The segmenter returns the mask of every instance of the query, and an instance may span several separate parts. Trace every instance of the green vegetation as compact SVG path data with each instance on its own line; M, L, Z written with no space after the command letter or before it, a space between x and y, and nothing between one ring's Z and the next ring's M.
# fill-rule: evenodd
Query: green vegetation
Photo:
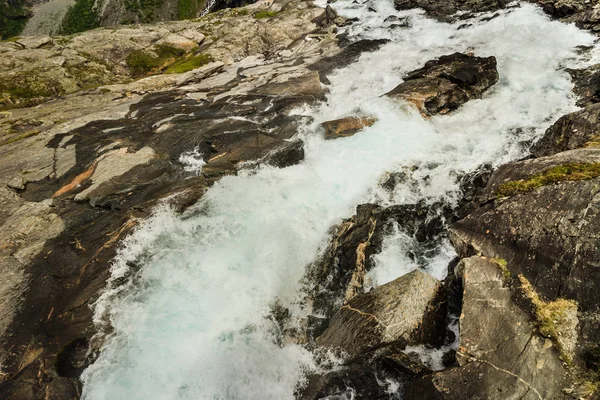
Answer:
M28 71L13 79L4 81L0 81L0 109L13 108L14 106L25 107L37 104L44 98L59 95L64 93L64 89L59 82L42 75L37 71Z
M551 302L547 302L541 299L528 280L523 275L519 275L522 290L534 306L535 315L538 325L538 329L541 335L553 339L557 345L561 353L563 359L567 362L571 362L571 352L564 348L564 339L566 339L566 332L571 329L575 329L577 322L577 313L578 305L575 301L560 298Z
M495 263L499 268L500 269L505 283L509 283L512 277L512 273L508 270L507 265L507 261L503 259L498 258L494 258L490 260Z
M204 54L200 54L195 56L189 57L176 62L167 68L165 72L167 74L171 74L187 72L194 69L198 68L213 61L212 56Z
M61 33L66 34L72 34L96 28L100 26L98 13L94 6L95 4L94 0L76 0L75 4L69 8L63 21L61 29Z
M155 10L163 6L163 0L125 0L124 2L125 10L135 14L135 18L132 16L127 16L125 20L130 23L134 23L136 19L144 23L152 23L155 19Z
M162 68L179 57L185 54L185 51L181 49L166 45L158 45L155 50L156 55L150 53L143 50L136 50L130 53L126 58L126 62L134 77L141 77L149 75L149 74Z
M40 131L38 130L33 130L15 137L13 137L5 141L0 143L0 147L12 143L19 141L26 138L34 136L40 133Z
M12 1L10 5L6 0L0 0L0 39L5 40L19 35L22 31L31 15L30 11L25 6L23 0Z
M254 18L259 19L270 18L275 16L279 13L278 12L272 11L261 11L254 14Z
M179 19L191 19L197 16L198 12L204 5L206 1L198 0L178 0L178 15Z
M600 176L600 163L568 163L570 164L559 165L525 179L505 183L499 186L497 193L497 197L508 197L529 192L537 188L548 185L565 181L577 181L593 179Z

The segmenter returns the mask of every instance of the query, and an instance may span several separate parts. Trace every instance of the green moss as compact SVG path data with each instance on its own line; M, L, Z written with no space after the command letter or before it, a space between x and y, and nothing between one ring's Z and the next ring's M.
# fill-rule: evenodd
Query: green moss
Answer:
M557 345L561 353L562 359L569 363L571 360L571 356L565 350L562 345L562 338L561 329L568 329L570 315L577 315L578 304L574 301L561 298L551 302L547 302L542 300L533 288L531 284L523 275L519 275L519 279L521 283L521 287L524 293L530 300L534 307L535 313L535 317L537 321L540 334L553 339Z
M0 146L8 145L8 144L16 142L26 138L34 136L40 133L40 131L38 130L34 130L29 132L28 132L12 138L0 143Z
M143 50L136 50L130 53L126 58L126 62L134 77L142 77L156 71L185 54L185 51L168 45L158 45L155 49L156 55L150 53Z
M499 186L497 193L497 197L507 197L529 192L540 187L566 181L577 181L593 179L600 176L600 163L568 163L570 164L559 165L525 179L505 183Z
M491 260L498 266L501 271L503 278L506 283L510 282L512 277L510 270L508 270L507 265L508 265L506 260L498 258L495 258Z
M61 33L66 34L71 34L93 29L100 26L99 17L94 0L77 0L74 5L69 7L62 24Z
M254 14L254 18L259 19L270 18L275 16L279 13L278 12L272 11L261 11Z
M213 61L212 56L204 54L189 57L181 60L169 66L165 72L167 74L184 73L200 67Z

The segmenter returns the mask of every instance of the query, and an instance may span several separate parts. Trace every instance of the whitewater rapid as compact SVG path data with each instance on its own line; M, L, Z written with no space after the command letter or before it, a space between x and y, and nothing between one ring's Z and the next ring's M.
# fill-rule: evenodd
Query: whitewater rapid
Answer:
M561 115L575 109L572 84L564 68L585 64L576 47L593 45L593 37L571 26L551 21L532 4L502 11L490 21L475 20L471 26L438 23L417 10L397 12L391 0L358 5L349 0L337 0L335 7L341 15L361 19L347 30L351 39L384 38L391 40L375 52L362 55L359 61L331 75L327 103L296 112L314 117L314 123L303 127L299 135L305 142L305 159L301 164L283 169L265 166L241 171L237 177L225 177L211 188L198 204L181 216L161 207L125 241L112 267L113 281L123 277L134 264L137 269L136 279L106 292L95 306L99 324L109 317L112 329L96 362L83 373L85 400L156 399L292 399L295 387L304 380L305 373L320 368L311 352L299 345L276 346L269 312L275 299L301 318L303 311L296 305L302 296L301 280L307 267L328 240L327 229L353 214L357 203L377 202L383 205L413 203L418 201L457 200L457 177L485 163L498 164L524 156L530 143ZM428 60L457 51L497 57L500 80L481 100L472 100L452 114L424 120L415 110L380 96L399 84L404 73L420 67ZM412 242L398 227L385 241L384 251L375 257L376 267L371 273L377 286L416 268L405 255ZM354 136L325 142L318 123L359 112L377 117L377 123ZM377 186L386 173L400 170L405 166L416 166L417 185L400 185L392 195ZM425 269L441 279L454 252L445 242ZM411 28L390 29L384 19L390 15L410 18ZM194 156L187 166L203 163L192 148L183 157Z

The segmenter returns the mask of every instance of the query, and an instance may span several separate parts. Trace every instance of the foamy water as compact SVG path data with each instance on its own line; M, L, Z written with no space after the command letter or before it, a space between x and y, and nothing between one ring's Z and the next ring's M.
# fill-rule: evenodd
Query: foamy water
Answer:
M283 169L265 167L241 172L237 177L225 177L207 192L198 205L181 217L163 207L126 239L113 265L113 281L135 270L136 279L106 292L95 307L99 325L108 317L114 332L108 337L97 361L83 373L85 400L150 399L290 399L307 371L319 369L312 353L300 345L276 346L269 312L274 300L300 314L295 304L302 297L300 281L306 268L326 242L328 228L353 214L357 204L371 200L384 205L440 200L456 201L457 176L487 162L498 164L524 155L524 143L537 137L559 116L574 109L570 79L563 69L578 63L574 47L593 44L593 37L570 26L550 21L536 7L526 4L489 21L458 30L458 25L442 24L427 18L418 11L396 12L391 0L373 2L378 12L367 12L366 5L354 5L351 0L338 0L334 5L342 15L362 19L348 31L352 38L387 38L392 40L378 51L363 55L358 62L331 75L327 102L304 112L316 118L314 124L302 128L306 157L301 164ZM500 81L480 100L472 100L453 114L425 120L410 107L379 97L399 84L404 73L422 66L426 61L456 51L472 51L481 56L497 56ZM403 237L401 226L389 236L371 274L377 286L416 268L404 257L412 238ZM325 142L318 123L359 112L375 116L379 122L352 137ZM417 185L401 185L392 195L376 187L383 175L406 166L419 166L415 173ZM444 242L437 256L424 268L440 279L454 251ZM383 21L388 15L411 16L412 28L389 30ZM202 162L191 148L181 161L195 163L201 168Z

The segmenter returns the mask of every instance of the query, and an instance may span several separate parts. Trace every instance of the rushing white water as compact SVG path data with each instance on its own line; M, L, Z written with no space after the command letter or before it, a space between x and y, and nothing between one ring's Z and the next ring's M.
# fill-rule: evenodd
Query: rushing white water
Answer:
M428 19L418 11L396 12L390 0L369 3L378 12L368 12L365 5L352 4L352 0L339 0L334 4L341 14L362 19L349 32L352 38L388 38L392 41L374 53L364 54L358 62L328 77L331 83L327 103L307 111L316 119L313 125L304 128L306 158L300 165L279 169L265 166L225 178L208 191L200 203L182 217L162 208L127 239L113 266L113 280L126 275L133 264L140 268L137 279L102 297L95 310L99 317L108 315L114 331L107 340L97 361L84 372L84 399L290 399L306 371L318 368L313 354L299 345L275 345L272 326L267 317L274 301L293 306L301 295L300 281L309 262L313 260L327 239L328 228L352 214L356 205L369 200L386 205L445 198L453 202L457 187L456 177L486 162L499 163L522 156L527 142L539 135L558 116L574 109L570 80L563 67L577 63L575 46L592 44L593 37L571 26L549 21L536 7L524 4L521 8L501 12L497 18L462 29ZM468 50L497 57L500 80L481 100L472 100L455 113L426 120L410 108L380 97L401 82L401 75L442 54ZM371 273L378 285L414 269L403 257L411 238L402 239L400 229L389 238ZM379 122L352 137L326 142L317 127L320 122L359 112L376 116ZM385 174L408 165L420 167L415 172L416 185L401 185L391 196L376 185ZM411 16L412 28L389 30L383 20L389 15ZM426 269L440 278L452 252L447 247Z

